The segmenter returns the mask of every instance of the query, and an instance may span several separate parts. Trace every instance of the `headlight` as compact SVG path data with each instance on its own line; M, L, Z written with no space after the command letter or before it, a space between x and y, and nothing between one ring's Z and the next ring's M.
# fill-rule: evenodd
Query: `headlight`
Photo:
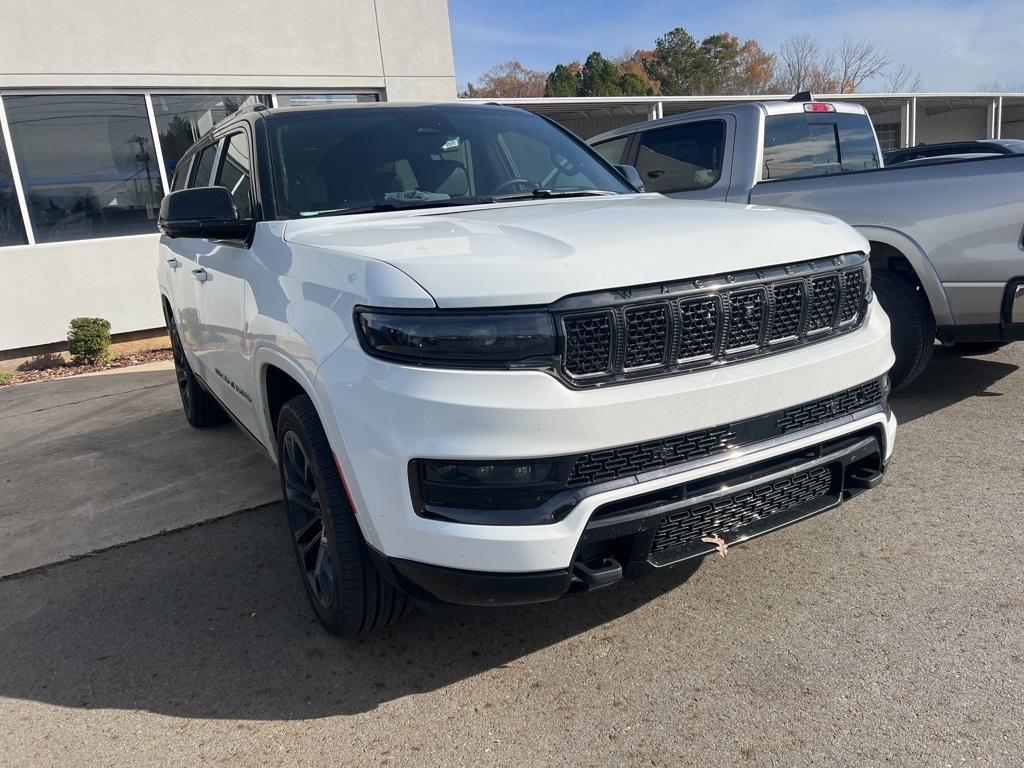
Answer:
M870 263L870 260L866 260L863 265L863 271L865 283L865 298L867 303L870 304L874 297L871 281L872 277L872 271Z
M443 310L409 312L360 308L356 310L356 324L362 346L370 355L422 365L501 368L551 363L557 351L555 323L551 315L542 311L500 311L490 312Z

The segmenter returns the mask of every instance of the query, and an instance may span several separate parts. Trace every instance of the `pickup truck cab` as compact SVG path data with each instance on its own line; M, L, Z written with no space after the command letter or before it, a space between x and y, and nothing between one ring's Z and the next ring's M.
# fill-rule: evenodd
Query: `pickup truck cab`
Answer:
M636 192L619 173L574 136L535 114L505 107L466 105L354 105L244 111L224 121L183 156L160 212L159 281L186 419L199 428L231 418L277 462L295 555L312 608L328 630L351 635L390 624L416 599L491 606L551 600L687 562L836 506L880 481L892 450L896 422L888 407L889 323L871 293L865 239L834 217L712 203L689 203Z
M890 374L894 387L906 386L921 373L930 359L935 339L973 353L1024 337L1024 193L1024 154L971 160L907 163L884 168L872 123L864 107L854 103L812 101L806 93L797 100L756 102L703 110L628 126L593 137L590 142L608 161L635 165L647 190L677 198L755 203L832 214L852 225L870 242L874 289L892 321L896 362Z

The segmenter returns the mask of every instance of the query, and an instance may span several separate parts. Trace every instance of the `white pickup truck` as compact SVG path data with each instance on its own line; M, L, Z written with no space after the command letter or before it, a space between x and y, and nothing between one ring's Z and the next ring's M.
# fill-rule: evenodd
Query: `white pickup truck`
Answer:
M580 140L536 115L504 107L460 105L357 105L244 111L226 120L184 155L161 207L159 279L185 416L199 428L231 418L278 464L295 554L313 610L330 631L352 635L392 623L416 600L493 605L552 600L697 558L826 510L880 481L891 453L896 421L888 408L889 322L872 297L865 239L834 217L712 203L688 203L640 193Z
M768 101L726 106L623 127L594 137L589 141L609 162L635 165L646 189L678 198L753 203L833 214L852 225L869 240L875 291L892 322L896 361L890 375L896 389L916 378L930 361L935 339L970 352L987 351L1014 339L1024 339L1024 155L904 164L883 168L879 147L870 118L863 107L853 103L812 101L807 93L788 101Z

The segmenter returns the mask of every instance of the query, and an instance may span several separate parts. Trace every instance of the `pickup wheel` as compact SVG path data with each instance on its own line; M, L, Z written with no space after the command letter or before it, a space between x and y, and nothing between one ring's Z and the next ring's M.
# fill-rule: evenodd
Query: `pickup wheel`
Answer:
M355 636L393 624L409 612L411 603L406 595L384 579L373 564L320 421L309 396L301 395L290 400L282 407L277 424L279 471L293 546L308 598L321 624L334 635Z
M165 306L165 318L170 339L177 386L186 418L190 425L197 428L203 428L227 422L227 416L216 400L203 387L193 372L186 358L173 315Z
M872 276L872 287L891 322L891 341L895 355L895 362L889 374L893 389L900 389L908 385L921 374L932 358L936 328L936 324L928 303L921 289L897 273L885 270L878 270Z

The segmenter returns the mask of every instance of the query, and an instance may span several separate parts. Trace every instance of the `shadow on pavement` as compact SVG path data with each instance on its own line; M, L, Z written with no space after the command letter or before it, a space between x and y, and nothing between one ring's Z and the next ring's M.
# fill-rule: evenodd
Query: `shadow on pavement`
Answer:
M908 423L916 419L941 410L971 397L1000 397L1001 393L988 391L990 387L1017 370L1017 365L985 357L971 357L948 349L936 348L933 360L917 380L894 396L892 405L900 423Z
M429 691L504 664L626 614L684 582L693 569L659 574L600 593L542 605L508 609L443 608L428 615L419 610L390 631L355 641L336 639L322 632L307 603L290 553L281 507L275 505L0 582L0 696L74 707L144 710L180 717L205 718L296 719L363 712L398 697Z

